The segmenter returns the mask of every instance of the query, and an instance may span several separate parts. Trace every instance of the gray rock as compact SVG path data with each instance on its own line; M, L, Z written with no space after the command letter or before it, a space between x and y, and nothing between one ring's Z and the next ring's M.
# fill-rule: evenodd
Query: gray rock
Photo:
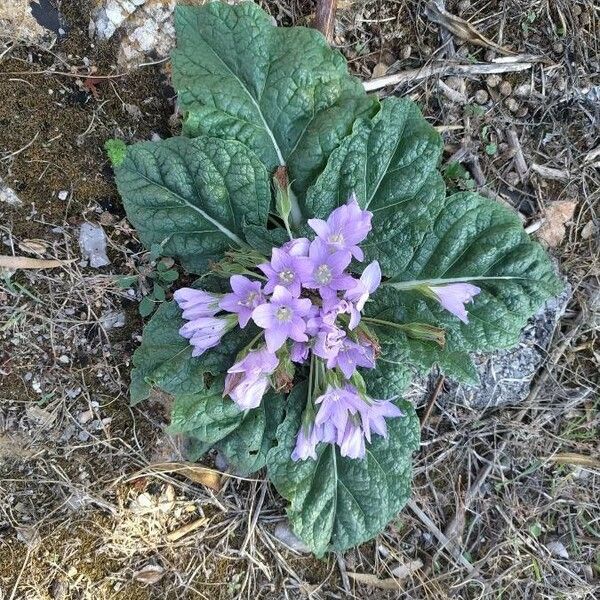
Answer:
M79 237L79 243L84 258L89 261L90 267L97 268L111 264L106 254L106 246L107 242L105 233L103 228L99 225L86 222L81 225Z
M460 384L448 379L446 386L447 390L439 399L443 402L456 403L480 409L505 405L520 405L529 395L532 382L542 364L557 324L564 313L571 294L571 289L568 285L560 296L549 300L524 328L518 347L512 349L477 355L474 359L480 380L479 384L472 386ZM421 404L430 395L431 385L421 379L414 383L409 395L416 404Z
M102 326L105 330L109 330L115 328L120 328L124 327L125 323L125 314L121 311L109 311L102 314L100 318L100 322Z

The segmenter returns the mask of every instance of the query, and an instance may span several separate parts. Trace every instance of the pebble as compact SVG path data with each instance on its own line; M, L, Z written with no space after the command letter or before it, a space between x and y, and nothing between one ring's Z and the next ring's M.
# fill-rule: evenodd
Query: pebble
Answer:
M401 55L402 59L406 60L406 59L410 58L410 57L412 53L412 49L411 45L405 45L402 50Z
M553 51L558 54L562 54L564 51L564 44L561 42L556 42L553 46Z
M498 86L500 84L501 80L500 76L496 74L491 74L486 78L486 82L487 84L490 88L494 88Z
M107 239L103 228L99 225L88 222L84 222L80 227L79 242L83 257L89 261L89 266L93 268L97 268L111 264L106 254Z
M69 364L70 362L70 358L66 355L61 355L58 360L59 360L60 363L65 364Z
M502 81L502 82L499 87L499 91L503 96L507 97L511 95L512 91L512 85L507 81Z
M513 98L508 98L505 100L505 104L509 111L516 113L519 109L520 107L518 102Z
M291 549L301 553L307 553L311 551L292 531L287 520L277 524L274 531L274 537Z
M475 94L475 100L478 104L482 105L486 103L488 101L489 97L489 96L486 90L480 89Z
M58 196L59 200L64 201L68 198L69 193L65 190L62 190L58 192Z

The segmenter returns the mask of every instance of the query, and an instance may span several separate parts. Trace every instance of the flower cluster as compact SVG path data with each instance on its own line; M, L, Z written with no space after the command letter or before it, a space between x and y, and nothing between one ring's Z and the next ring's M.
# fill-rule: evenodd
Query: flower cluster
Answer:
M353 195L346 204L334 210L326 220L311 219L307 222L316 235L312 240L305 238L292 239L279 248L273 248L270 260L257 266L259 273L236 274L230 277L231 293L215 294L203 290L188 288L178 290L174 295L187 322L179 331L193 346L193 355L197 356L218 344L224 334L237 326L243 329L253 322L260 332L229 369L225 380L224 391L243 411L257 407L282 368L289 369L292 363L309 365L308 398L292 459L316 458L317 443L324 442L338 445L342 456L362 459L372 435L387 436L386 418L400 417L402 413L391 400L376 400L369 397L357 368L375 368L377 346L362 320L362 312L369 297L381 284L381 270L376 260L366 266L358 279L348 271L352 261L362 262L365 256L359 245L370 233L372 213L361 209ZM464 306L480 289L468 284L428 287L427 293L464 321L468 317Z

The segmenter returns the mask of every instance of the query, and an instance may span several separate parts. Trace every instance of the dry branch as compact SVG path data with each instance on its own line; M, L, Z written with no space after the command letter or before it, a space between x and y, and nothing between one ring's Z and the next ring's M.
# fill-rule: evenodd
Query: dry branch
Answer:
M533 66L533 62L499 62L468 64L459 64L448 62L436 62L418 69L414 69L370 80L363 83L366 92L377 90L388 86L420 81L432 77L461 76L470 77L528 70Z

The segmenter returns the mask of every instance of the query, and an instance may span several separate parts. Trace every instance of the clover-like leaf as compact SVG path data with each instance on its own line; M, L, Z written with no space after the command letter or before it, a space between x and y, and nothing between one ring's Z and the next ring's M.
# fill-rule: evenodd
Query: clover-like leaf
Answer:
M166 140L139 143L128 147L123 162L115 169L116 181L129 219L138 232L143 243L148 247L156 243L162 244L162 254L175 257L191 272L201 273L213 261L219 260L229 247L247 247L244 237L244 227L252 225L266 227L270 201L270 185L265 168L251 151L239 142L205 137L193 139L175 137Z
M425 120L417 106L409 100L390 97L382 102L381 110L372 120L362 119L357 122L351 135L332 154L323 172L309 191L306 201L306 210L317 217L326 218L333 209L345 203L350 194L354 191L361 207L373 213L372 232L362 245L368 260L378 260L384 275L390 277L402 273L443 204L445 192L444 182L437 168L442 148L441 137Z
M339 51L330 48L324 37L315 30L301 27L283 28L275 27L270 16L250 1L232 5L213 1L202 6L179 6L176 10L177 47L173 54L173 81L179 95L179 102L185 114L184 133L191 136L208 135L242 141L257 154L270 172L280 165L287 165L290 182L298 195L303 196L308 185L323 168L330 153L351 130L355 119L360 116L371 116L377 109L377 98L367 96L360 82L348 74L346 61Z
M278 445L270 451L267 461L268 475L281 495L291 502L287 512L294 531L319 557L329 549L342 551L367 540L379 533L399 512L409 497L412 468L411 457L419 442L419 422L411 405L405 402L398 403L406 414L402 417L388 420L389 437L374 436L372 443L368 444L365 459L357 460L341 457L338 446L322 443L317 446L317 460L293 461L291 455L300 424L306 391L306 385L298 385L288 399L286 417L277 432ZM388 387L386 396L394 395L393 390Z

